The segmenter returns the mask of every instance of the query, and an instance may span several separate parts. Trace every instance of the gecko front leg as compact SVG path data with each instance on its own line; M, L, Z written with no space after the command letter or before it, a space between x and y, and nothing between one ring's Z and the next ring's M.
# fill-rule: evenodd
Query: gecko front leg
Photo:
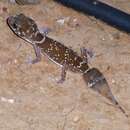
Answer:
M45 36L51 32L52 31L51 28L45 27L38 27L39 30L41 34L45 35Z
M41 49L35 44L33 44L33 46L36 56L37 57L30 62L33 64L37 63L41 61Z

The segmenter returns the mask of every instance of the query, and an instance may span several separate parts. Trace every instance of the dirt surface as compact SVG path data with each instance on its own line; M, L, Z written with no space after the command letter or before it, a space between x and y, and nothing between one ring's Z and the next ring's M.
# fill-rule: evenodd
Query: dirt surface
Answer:
M56 80L60 79L61 68L50 61L46 57L42 57L42 62L32 65L28 63L29 60L34 58L35 56L32 46L26 42L14 35L7 25L5 20L8 16L17 14L21 12L28 16L32 17L36 21L40 28L47 27L51 29L49 36L61 42L67 46L72 48L80 54L80 47L85 47L91 49L95 55L89 62L90 67L97 67L105 76L109 84L114 95L126 111L130 116L130 36L109 26L102 22L92 17L86 16L71 9L62 6L50 0L43 0L40 5L26 6L19 6L16 4L10 4L5 0L1 0L0 3L0 130L130 130L130 117L126 118L119 110L110 104L106 99L92 91L87 87L80 74L68 72L66 81L62 84L58 84ZM126 0L123 3L122 0L104 0L109 4L130 13L130 1Z

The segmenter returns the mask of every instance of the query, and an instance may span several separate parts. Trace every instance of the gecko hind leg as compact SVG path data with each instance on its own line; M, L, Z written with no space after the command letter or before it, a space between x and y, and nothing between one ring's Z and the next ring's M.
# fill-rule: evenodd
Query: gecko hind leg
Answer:
M37 57L30 62L33 64L37 63L41 61L41 49L35 44L33 44L33 46L36 56Z
M63 65L62 68L61 75L61 79L56 82L59 83L63 83L65 81L66 77L67 67L68 69L67 65Z
M88 60L88 55L86 51L86 48L82 47L81 49L80 47L81 55L82 59L83 57L84 62L86 62L87 64Z
M87 62L88 64L89 58L92 58L93 56L93 51L89 49L84 48L86 47L81 47L83 48L80 48L81 54L82 59L83 57L84 62Z

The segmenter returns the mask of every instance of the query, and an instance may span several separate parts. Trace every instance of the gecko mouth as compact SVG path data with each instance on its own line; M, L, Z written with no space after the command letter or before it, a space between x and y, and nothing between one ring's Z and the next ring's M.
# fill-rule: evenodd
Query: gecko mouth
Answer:
M11 30L15 31L14 30L13 25L15 21L13 16L9 16L6 21Z
M9 16L6 21L7 21L7 24L10 25L10 23L13 23L11 22L13 18L13 16Z

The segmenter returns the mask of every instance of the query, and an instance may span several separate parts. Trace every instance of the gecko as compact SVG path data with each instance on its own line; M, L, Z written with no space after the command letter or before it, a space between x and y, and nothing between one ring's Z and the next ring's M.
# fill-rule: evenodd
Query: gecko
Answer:
M128 116L125 111L119 104L113 95L109 86L103 74L96 68L90 68L88 65L88 56L86 48L81 48L81 56L80 56L74 51L70 48L69 48L58 41L55 40L47 36L46 33L41 33L36 23L32 18L28 17L21 13L14 16L9 16L7 19L7 23L11 30L19 37L26 41L32 45L35 51L36 57L37 58L33 59L31 63L33 64L38 62L42 60L41 59L42 54L45 55L52 61L61 67L61 77L58 83L62 83L65 81L67 70L69 70L73 72L78 72L82 74L84 79L88 86L88 87L102 95L108 99L124 113L127 118Z
M60 82L63 82L65 79L67 70L70 70L74 72L79 72L84 73L88 71L89 69L89 67L87 61L87 56L85 53L85 48L82 48L81 51L81 55L83 56L78 56L76 52L57 41L50 38L45 35L45 33L41 33L38 28L35 22L30 18L29 18L22 14L18 14L20 15L16 15L15 17L11 16L8 18L7 22L9 26L13 31L16 35L28 42L31 43L34 49L36 54L36 58L33 60L32 61L33 64L39 62L41 59L41 54L45 55L52 61L58 65L61 66L62 70L61 78Z

